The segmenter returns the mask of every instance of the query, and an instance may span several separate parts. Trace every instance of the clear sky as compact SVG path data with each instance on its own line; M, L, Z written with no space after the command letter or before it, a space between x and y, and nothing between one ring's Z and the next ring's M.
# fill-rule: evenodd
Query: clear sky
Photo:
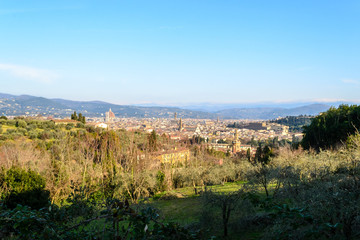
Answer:
M121 104L150 103L198 103L202 102L235 103L272 101L345 100L360 100L360 1L304 0L293 1L251 0L167 0L79 1L54 0L48 1L0 0L0 92L79 100L100 100Z

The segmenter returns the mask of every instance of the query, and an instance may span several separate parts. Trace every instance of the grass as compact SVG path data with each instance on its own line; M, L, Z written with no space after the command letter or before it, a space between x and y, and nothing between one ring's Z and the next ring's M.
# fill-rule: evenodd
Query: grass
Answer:
M160 214L166 221L171 222L176 222L182 225L190 224L198 221L198 217L201 213L201 201L199 197L189 197L187 198L167 200L158 200L150 204L152 206L160 210Z
M166 221L177 222L184 225L190 224L198 221L200 215L202 210L201 200L197 194L196 196L193 187L185 187L166 192L161 193L160 196L164 195L167 193L178 193L184 196L184 198L172 199L168 200L156 199L149 199L149 204L154 207L160 210L160 214ZM226 193L229 192L233 192L239 190L244 182L234 182L230 183L226 183L223 185L215 185L206 188L209 190ZM199 186L199 190L201 189Z
M9 129L16 129L16 127L15 126L3 125L2 124L3 133L7 131Z
M181 188L159 194L158 197L160 197L168 193L178 193L184 196L184 198L180 198L174 199L164 200L157 198L149 199L148 204L156 208L160 211L160 215L165 221L170 222L176 222L184 226L198 222L203 210L203 206L199 195L195 195L193 187L184 187L186 188ZM245 232L235 234L230 232L229 239L239 239L252 240L261 239L263 233L263 229L258 229L254 228L254 229L245 230ZM239 190L245 182L235 182L231 183L226 183L223 185L215 185L206 188L215 192L219 192L224 193L233 192ZM222 232L222 226L218 226L220 227L211 231L213 235L221 236ZM266 197L264 189L259 187L258 192L262 197ZM272 190L274 186L269 185L270 190Z

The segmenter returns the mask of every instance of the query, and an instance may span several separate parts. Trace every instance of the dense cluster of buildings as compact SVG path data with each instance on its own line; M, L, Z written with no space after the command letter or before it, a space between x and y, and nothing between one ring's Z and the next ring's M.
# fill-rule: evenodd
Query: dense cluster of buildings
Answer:
M235 120L229 120L191 119L187 119L177 118L176 113L173 119L165 118L117 118L111 109L105 114L105 118L88 118L87 121L98 127L113 129L124 129L128 131L142 131L150 133L154 130L160 135L165 134L174 140L185 140L193 138L195 136L202 138L211 148L220 151L235 153L250 149L254 152L250 145L244 144L253 140L257 141L276 138L279 140L291 140L295 137L299 138L303 137L301 133L290 133L288 126L262 121L237 121L239 128L232 128L228 126L233 124Z

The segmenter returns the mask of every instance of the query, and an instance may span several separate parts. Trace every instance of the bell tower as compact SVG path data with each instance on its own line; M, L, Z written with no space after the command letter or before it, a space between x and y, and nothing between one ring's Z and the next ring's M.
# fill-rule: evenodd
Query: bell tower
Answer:
M239 130L235 129L234 139L232 143L232 152L235 154L240 151L241 145L241 141L239 141L238 136L238 131Z

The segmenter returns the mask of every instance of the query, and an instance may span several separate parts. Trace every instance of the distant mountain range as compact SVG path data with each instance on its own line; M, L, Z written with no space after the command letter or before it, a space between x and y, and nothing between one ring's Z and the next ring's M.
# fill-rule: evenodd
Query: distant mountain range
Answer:
M259 119L263 120L274 119L280 117L290 116L307 115L317 115L321 112L327 111L330 107L329 105L321 104L311 104L309 105L292 108L267 107L251 108L236 108L217 111L217 113L225 118L244 119Z
M120 105L99 101L74 101L62 99L49 99L41 97L37 97L28 95L22 95L18 96L0 93L0 115L7 115L11 116L18 115L35 115L40 114L45 116L50 115L57 117L68 117L75 111L80 112L89 117L99 117L104 116L105 112L111 108L117 117L162 118L173 118L176 111L178 118L211 119L215 119L218 117L221 119L257 119L264 120L273 119L279 117L303 115L316 115L329 109L331 105L321 104L309 104L304 106L290 107L289 108L276 106L262 107L236 107L244 105L229 104L222 108L220 103L212 108L211 105L194 105L186 107L149 106L129 105Z

